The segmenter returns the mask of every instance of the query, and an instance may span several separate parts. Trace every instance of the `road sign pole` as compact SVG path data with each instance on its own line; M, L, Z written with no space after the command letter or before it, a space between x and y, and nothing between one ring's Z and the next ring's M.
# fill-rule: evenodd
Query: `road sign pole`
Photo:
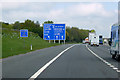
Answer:
M28 30L26 29L21 29L20 32L20 37L23 37L24 39L24 49L25 47L25 37L28 37Z
M55 44L55 39L54 42Z
M50 44L50 39L49 42Z
M65 45L65 41L64 39L64 43Z
M25 47L25 37L24 39L24 49Z
M60 45L60 41L59 39L59 43Z
M49 44L50 42L50 36L48 36L49 40Z

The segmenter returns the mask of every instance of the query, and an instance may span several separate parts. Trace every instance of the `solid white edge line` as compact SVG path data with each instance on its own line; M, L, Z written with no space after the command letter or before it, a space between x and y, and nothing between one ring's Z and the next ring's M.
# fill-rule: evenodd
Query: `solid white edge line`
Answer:
M39 76L47 67L51 64L58 58L65 52L71 48L75 46L76 45L73 45L69 47L60 53L55 57L47 63L35 73L29 78L29 80L33 80Z

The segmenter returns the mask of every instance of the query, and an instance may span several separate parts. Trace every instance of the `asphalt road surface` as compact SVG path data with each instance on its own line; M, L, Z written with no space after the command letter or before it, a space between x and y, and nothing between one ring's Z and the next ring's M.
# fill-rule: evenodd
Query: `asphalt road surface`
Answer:
M23 78L35 80L34 79L60 78L67 78L71 79L75 78L80 79L90 79L95 78L95 80L100 79L111 80L119 78L120 71L119 69L119 65L120 63L115 60L111 59L111 55L109 53L109 46L101 45L98 47L92 47L88 45L82 44L65 44L67 45L62 45L54 47L47 48L35 51L29 53L11 57L4 59L3 58L2 67L3 69L2 74L3 72L2 77L5 78Z

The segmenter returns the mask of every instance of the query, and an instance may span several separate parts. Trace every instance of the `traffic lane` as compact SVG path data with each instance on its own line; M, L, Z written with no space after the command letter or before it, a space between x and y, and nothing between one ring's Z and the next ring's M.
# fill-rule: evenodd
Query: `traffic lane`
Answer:
M14 56L9 58L4 59L2 63L2 67L3 67L2 71L3 75L2 73L3 78L28 78L32 75L40 68L53 58L57 55L62 51L72 45L70 44L66 44L68 45L63 45L52 47L39 50L31 52L31 53L19 55L18 56Z
M119 62L114 59L111 58L110 51L109 53L110 47L108 46L101 45L98 47L94 46L90 46L88 45L89 48L99 56L113 65L118 68L119 68L118 64L120 64Z
M38 79L41 78L118 78L118 76L117 72L113 70L100 60L97 58L92 54L88 50L85 46L86 45L77 45L75 46L69 50L67 51L62 55L54 62L47 68L37 77Z
M108 49L109 51L110 47L109 45L103 45L105 44L101 45L98 46L104 46L100 48L107 49Z

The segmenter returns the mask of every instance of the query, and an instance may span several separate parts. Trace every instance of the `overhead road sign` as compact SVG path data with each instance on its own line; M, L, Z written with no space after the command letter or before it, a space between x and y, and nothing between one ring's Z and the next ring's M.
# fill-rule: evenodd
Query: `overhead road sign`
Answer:
M44 29L43 32L43 39L46 40L65 40L66 38L65 33L66 31L65 24L44 24L43 29Z

